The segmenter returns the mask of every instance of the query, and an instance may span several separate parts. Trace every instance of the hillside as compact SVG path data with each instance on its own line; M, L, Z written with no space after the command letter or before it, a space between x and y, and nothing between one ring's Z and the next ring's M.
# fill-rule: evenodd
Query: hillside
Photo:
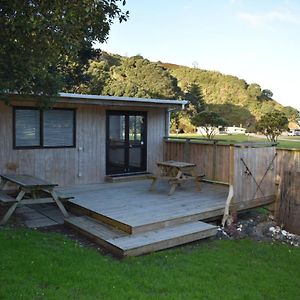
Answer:
M266 89L262 89L257 83L248 84L245 80L229 75L225 75L219 72L187 67L169 63L152 62L140 56L126 57L102 52L94 55L87 65L78 66L67 76L65 90L69 92L77 92L108 95L166 99L188 99L193 103L187 112L177 115L177 125L185 131L189 131L193 129L189 122L190 115L204 108L217 112L226 119L232 125L241 125L251 129L262 115L275 109L285 111L290 121L294 121L298 116L298 111L290 107L284 107L274 100L272 92Z

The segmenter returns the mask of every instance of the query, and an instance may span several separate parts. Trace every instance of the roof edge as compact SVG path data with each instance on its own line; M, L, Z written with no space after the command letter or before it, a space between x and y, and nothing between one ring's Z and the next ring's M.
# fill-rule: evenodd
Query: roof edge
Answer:
M99 100L118 101L129 102L148 103L157 104L174 105L178 105L183 106L189 103L188 102L187 100L165 100L161 99L145 98L124 97L114 96L93 95L87 94L67 93L59 93L59 97L62 98L67 98L87 100Z

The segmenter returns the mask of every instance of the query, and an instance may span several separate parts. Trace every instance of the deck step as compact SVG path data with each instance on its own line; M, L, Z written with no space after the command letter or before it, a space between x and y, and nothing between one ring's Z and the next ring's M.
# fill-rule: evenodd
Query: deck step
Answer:
M107 175L105 178L106 181L109 182L113 183L116 182L125 182L139 180L152 179L152 178L154 175L150 173L141 173L143 174L123 175Z
M209 237L214 236L217 231L217 227L200 221L184 223L176 226L172 226L160 229L132 235L116 229L86 216L82 216L78 217L72 217L65 219L65 223L91 238L101 246L119 256L135 256L152 252L173 247Z

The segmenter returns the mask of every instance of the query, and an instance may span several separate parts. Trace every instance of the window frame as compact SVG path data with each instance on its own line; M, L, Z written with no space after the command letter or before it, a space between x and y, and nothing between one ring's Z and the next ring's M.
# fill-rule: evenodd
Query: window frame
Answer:
M63 110L72 111L73 113L73 141L72 145L68 146L44 146L44 112L47 111L36 107L28 106L14 106L13 109L13 148L14 150L29 149L53 149L72 148L76 148L76 109L74 108L53 108L50 110ZM16 139L16 111L19 110L38 110L40 114L40 118L39 126L40 132L39 143L40 141L39 146L17 146Z

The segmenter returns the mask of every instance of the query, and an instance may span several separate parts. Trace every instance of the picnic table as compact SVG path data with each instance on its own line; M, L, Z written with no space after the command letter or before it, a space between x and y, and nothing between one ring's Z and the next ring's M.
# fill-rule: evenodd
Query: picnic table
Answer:
M170 190L168 195L172 195L176 189L176 187L181 185L181 183L191 180L194 180L196 185L197 190L201 190L200 182L201 178L205 175L197 175L196 170L196 164L178 161L169 160L169 161L158 162L157 165L160 170L160 174L151 178L153 180L151 185L150 190L154 190L156 182L160 179L163 180L167 180L171 186Z
M6 204L11 204L8 210L4 216L0 221L0 226L6 223L14 212L18 205L35 204L49 203L53 202L57 204L58 207L64 216L64 217L68 217L68 214L59 197L54 189L58 185L44 180L40 178L34 176L28 175L20 175L12 174L7 175L4 174L0 175L1 180L0 187L0 202ZM16 196L11 196L11 192L3 190L5 186L8 182L12 183L18 186L18 190L16 190ZM40 197L41 194L46 195L46 197ZM26 197L29 194L30 198Z

